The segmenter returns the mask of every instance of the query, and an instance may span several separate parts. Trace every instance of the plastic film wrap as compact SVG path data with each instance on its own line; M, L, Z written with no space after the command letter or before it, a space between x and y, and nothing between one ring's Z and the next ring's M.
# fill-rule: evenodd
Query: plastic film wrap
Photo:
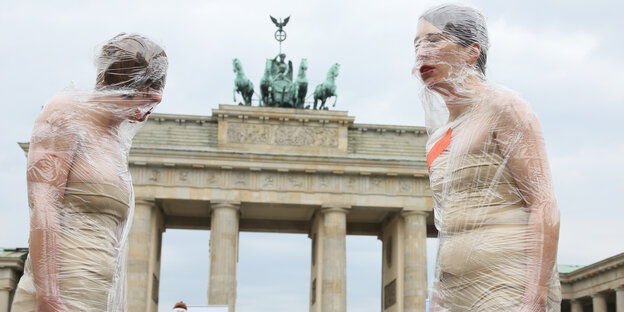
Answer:
M423 85L421 95L429 136L427 147L431 187L434 203L435 225L439 232L439 246L432 292L430 298L432 311L559 311L561 298L556 262L559 227L559 214L552 183L541 126L537 117L526 101L513 92L487 81L485 71L489 43L485 19L481 13L472 8L454 5L445 5L430 9L420 17L415 41L416 57L413 73L421 78Z
M85 91L68 91L56 96L46 104L35 122L28 152L27 177L30 214L30 252L26 262L25 274L20 280L11 311L125 311L125 282L127 242L134 206L131 177L128 168L128 156L133 136L161 99L168 63L164 50L147 38L134 34L121 34L104 43L96 58L97 74L95 90Z

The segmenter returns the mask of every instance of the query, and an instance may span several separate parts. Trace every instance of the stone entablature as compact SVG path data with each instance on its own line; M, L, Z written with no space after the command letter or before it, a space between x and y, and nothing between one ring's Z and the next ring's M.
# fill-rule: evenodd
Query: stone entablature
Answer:
M425 196L430 195L427 180L417 178L413 175L383 174L372 174L368 172L352 173L346 174L342 171L326 172L319 172L313 169L297 171L286 169L275 169L263 170L257 167L234 169L230 167L212 168L207 168L188 166L165 165L161 166L139 166L135 164L131 170L134 184L188 187L251 190L297 191L315 193L357 194L361 193L386 195Z
M622 253L581 268L569 273L560 274L560 279L562 287L562 295L563 299L575 299L585 297L589 297L595 294L612 291L619 287L624 286L624 253Z

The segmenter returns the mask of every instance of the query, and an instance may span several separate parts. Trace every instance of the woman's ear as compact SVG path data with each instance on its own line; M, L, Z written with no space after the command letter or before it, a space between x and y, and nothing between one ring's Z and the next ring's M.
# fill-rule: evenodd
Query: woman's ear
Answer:
M467 47L468 51L467 63L471 64L475 64L477 61L479 57L481 52L481 48L479 44L477 43L472 43Z

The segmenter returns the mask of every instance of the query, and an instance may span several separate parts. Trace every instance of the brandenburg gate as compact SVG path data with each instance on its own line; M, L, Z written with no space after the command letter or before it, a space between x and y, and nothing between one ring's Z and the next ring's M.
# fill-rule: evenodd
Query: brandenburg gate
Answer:
M136 206L129 241L128 276L128 303L130 311L157 311L162 233L168 228L210 230L210 270L206 302L212 305L229 305L229 311L235 311L239 231L308 234L312 256L310 270L310 311L346 311L346 235L375 235L383 242L381 299L383 311L424 311L427 294L426 237L435 237L425 157L426 131L421 127L358 124L345 111L309 110L291 108L221 105L208 116L153 114L135 137L130 154L130 169L134 182Z

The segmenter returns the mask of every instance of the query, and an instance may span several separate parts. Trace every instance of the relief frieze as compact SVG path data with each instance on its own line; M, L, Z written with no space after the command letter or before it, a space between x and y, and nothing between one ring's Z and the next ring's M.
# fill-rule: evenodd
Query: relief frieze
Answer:
M430 192L427 179L422 179L406 176L390 176L376 175L364 176L357 174L343 174L265 171L233 170L225 170L214 168L199 168L193 169L179 168L130 167L135 185L171 185L216 188L247 189L274 191L307 191L323 193L358 193L362 192L370 194L399 194L403 195L416 194L426 194Z
M338 147L338 137L339 135L338 128L334 127L304 126L279 125L269 124L234 123L227 124L227 143L250 144L262 144L275 145L300 146Z

